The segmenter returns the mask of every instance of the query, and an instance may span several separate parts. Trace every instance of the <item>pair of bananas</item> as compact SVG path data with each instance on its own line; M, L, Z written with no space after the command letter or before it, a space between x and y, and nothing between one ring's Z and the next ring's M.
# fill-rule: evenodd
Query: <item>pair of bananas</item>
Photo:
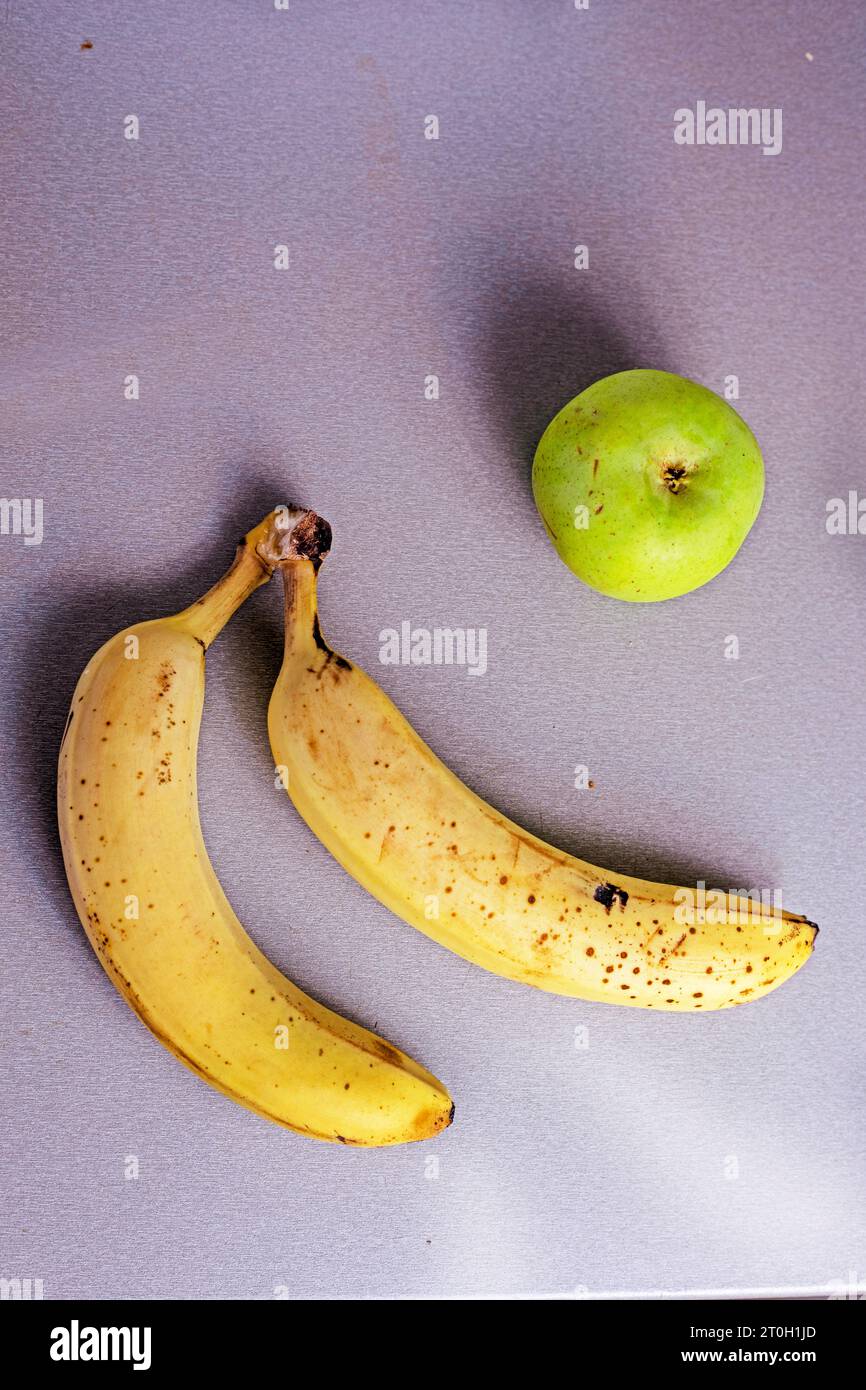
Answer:
M107 642L91 659L76 686L60 752L57 811L67 876L82 925L111 980L149 1029L185 1065L237 1102L286 1127L319 1139L357 1145L385 1145L429 1138L449 1125L454 1109L446 1088L424 1068L390 1044L315 1002L282 975L253 944L224 895L202 840L197 804L196 763L207 648L243 601L279 568L285 580L286 656L268 709L271 746L297 810L344 868L397 915L466 959L511 979L582 999L666 1010L714 1010L757 999L796 972L810 954L816 929L807 919L740 899L718 921L707 911L689 925L681 907L687 890L610 874L547 845L484 803L442 764L373 681L324 642L317 614L317 572L330 544L330 527L312 512L279 507L245 537L227 574L198 601L172 617L133 625Z

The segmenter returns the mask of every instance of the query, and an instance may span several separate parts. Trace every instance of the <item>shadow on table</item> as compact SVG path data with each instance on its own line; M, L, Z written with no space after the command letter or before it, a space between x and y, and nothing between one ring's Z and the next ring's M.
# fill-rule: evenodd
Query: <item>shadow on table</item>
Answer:
M481 366L482 392L486 392L490 418L499 424L502 435L502 455L518 472L522 489L531 500L531 470L534 451L547 424L568 401L598 379L612 373L643 366L667 369L668 356L645 312L638 308L630 291L629 304L603 304L597 291L587 288L588 272L525 273L515 282L513 264L501 272L497 266L486 298L497 306L479 323L477 335Z

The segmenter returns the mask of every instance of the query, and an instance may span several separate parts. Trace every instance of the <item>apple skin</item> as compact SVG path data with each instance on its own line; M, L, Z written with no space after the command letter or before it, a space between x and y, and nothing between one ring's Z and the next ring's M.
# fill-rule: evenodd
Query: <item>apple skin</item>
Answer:
M602 594L633 602L654 602L682 595L707 583L731 562L758 516L764 489L764 467L758 443L745 423L727 402L696 382L663 371L640 369L618 373L599 380L567 404L548 425L536 449L532 479L535 502L560 558L585 583Z

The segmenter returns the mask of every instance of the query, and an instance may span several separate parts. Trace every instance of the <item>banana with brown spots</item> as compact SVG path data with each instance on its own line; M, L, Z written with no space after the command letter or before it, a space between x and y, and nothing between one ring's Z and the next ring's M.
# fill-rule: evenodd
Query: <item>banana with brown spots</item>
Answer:
M66 869L75 904L92 946L113 983L150 1030L188 1068L240 1104L277 1123L315 1138L356 1145L385 1145L429 1138L449 1124L453 1109L447 1091L430 1073L385 1041L318 1004L285 978L254 945L230 907L207 855L200 828L196 786L197 745L205 687L205 650L237 608L270 575L280 555L301 553L311 537L306 514L280 508L246 536L230 571L203 598L175 616L134 625L110 640L90 660L76 687L60 754L57 810Z
M713 895L611 873L549 846L486 804L440 761L378 686L362 670L331 650L322 636L317 613L317 569L331 532L323 522L321 553L281 560L286 596L285 659L269 705L269 728L274 761L286 771L287 790L301 816L346 870L399 917L459 955L498 974L560 994L636 1007L691 1011L722 1009L757 999L790 978L809 958L817 928L807 919L746 896Z

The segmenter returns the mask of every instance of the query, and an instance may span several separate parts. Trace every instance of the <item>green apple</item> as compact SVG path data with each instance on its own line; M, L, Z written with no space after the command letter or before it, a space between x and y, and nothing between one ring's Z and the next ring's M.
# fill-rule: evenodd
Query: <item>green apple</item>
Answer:
M548 425L539 443L533 464L533 490L536 504L560 557L579 578L601 593L629 601L650 602L678 596L705 584L729 564L753 525L763 498L764 472L759 445L745 423L727 402L699 384L661 370L631 370L612 375L593 384L565 406Z

